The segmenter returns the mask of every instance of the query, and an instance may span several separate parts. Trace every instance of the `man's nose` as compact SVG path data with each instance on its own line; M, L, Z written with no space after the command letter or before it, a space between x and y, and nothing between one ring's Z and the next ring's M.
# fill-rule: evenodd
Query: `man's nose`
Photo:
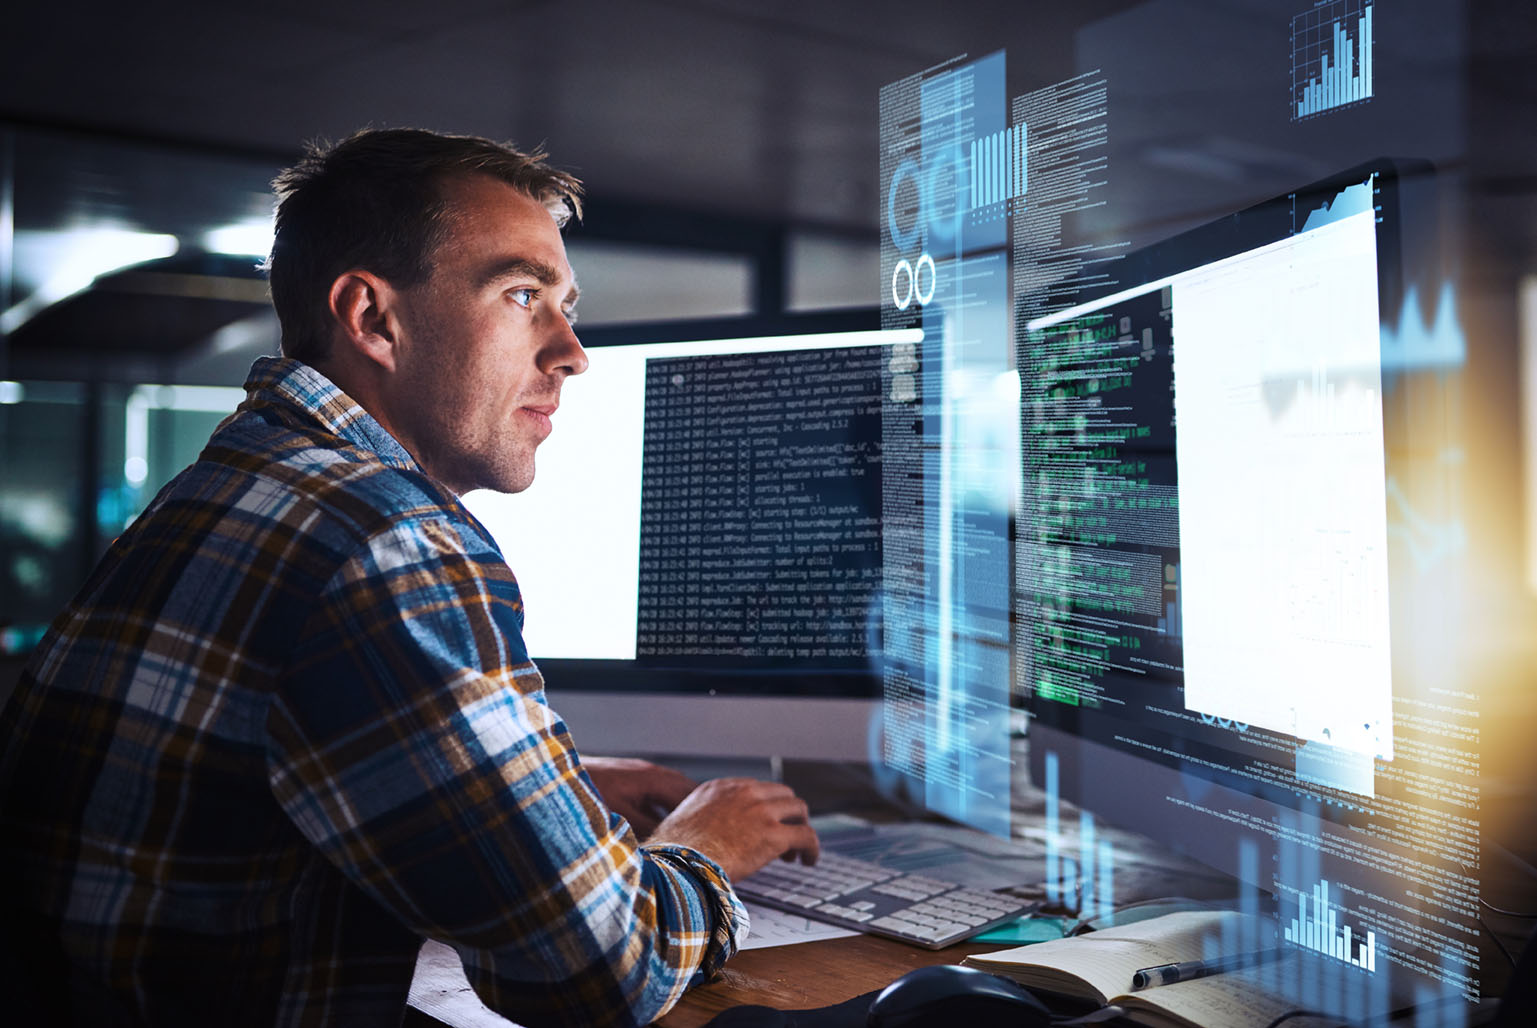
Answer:
M585 372L589 365L589 360L570 322L562 317L554 329L551 337L541 352L540 370L547 374L562 372L566 375L576 375Z

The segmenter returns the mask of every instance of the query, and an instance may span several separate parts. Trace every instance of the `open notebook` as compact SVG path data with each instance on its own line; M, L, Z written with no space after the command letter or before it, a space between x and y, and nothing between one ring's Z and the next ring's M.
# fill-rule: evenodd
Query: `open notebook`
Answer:
M1161 1028L1221 1025L1225 1028L1261 1028L1297 1008L1293 1000L1267 990L1266 983L1286 980L1287 968L1271 964L1135 991L1131 990L1134 973L1144 968L1270 948L1277 945L1270 923L1231 912L1189 910L1069 939L1056 940L965 958L965 964L1012 979L1030 988L1121 1007L1131 1021ZM1301 1016L1287 1019L1288 1028L1305 1028L1316 1020ZM1332 1023L1330 1019L1318 1018L1317 1024Z

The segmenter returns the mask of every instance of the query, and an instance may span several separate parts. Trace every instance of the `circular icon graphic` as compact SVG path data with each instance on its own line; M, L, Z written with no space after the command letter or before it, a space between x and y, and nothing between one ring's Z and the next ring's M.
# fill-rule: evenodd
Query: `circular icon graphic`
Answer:
M951 143L938 153L931 164L926 162L925 190L923 207L928 228L943 240L950 241L957 237L961 217L969 200L966 195L969 185L966 158L958 143Z
M925 253L920 255L912 272L913 290L920 305L925 307L933 298L937 284L937 270L933 259L929 254ZM929 283L926 293L922 285L921 277L926 264L929 275Z
M913 268L905 258L898 261L893 271L892 284L892 300L898 310L905 310L911 303L915 289L915 277ZM904 276L906 281L905 290L901 288L900 284Z
M909 159L899 164L893 173L889 184L887 208L889 230L894 247L899 250L908 250L918 243L923 206L918 164ZM909 183L913 194L912 207L916 210L910 225L905 231L898 225L898 194L904 181Z

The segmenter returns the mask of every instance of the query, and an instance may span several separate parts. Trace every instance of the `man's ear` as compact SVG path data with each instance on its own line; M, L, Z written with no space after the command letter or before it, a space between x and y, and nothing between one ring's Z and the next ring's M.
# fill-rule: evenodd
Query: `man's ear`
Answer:
M365 359L390 372L395 370L396 348L399 341L398 294L387 281L372 273L354 268L338 276L333 282L328 295L328 308L343 345L347 345Z

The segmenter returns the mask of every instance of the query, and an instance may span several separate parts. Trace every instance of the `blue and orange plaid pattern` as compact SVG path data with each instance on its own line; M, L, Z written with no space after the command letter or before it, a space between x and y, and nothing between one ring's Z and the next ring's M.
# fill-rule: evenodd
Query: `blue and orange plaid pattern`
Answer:
M399 1024L422 937L452 944L483 1001L522 1024L643 1024L671 1007L697 969L714 972L746 934L747 916L716 864L686 847L642 847L627 824L603 806L523 646L520 590L491 537L451 492L428 477L375 420L309 366L266 357L252 368L247 401L218 428L198 461L171 482L115 544L42 643L0 720L0 877L39 978L62 989L55 1012L89 1024Z

